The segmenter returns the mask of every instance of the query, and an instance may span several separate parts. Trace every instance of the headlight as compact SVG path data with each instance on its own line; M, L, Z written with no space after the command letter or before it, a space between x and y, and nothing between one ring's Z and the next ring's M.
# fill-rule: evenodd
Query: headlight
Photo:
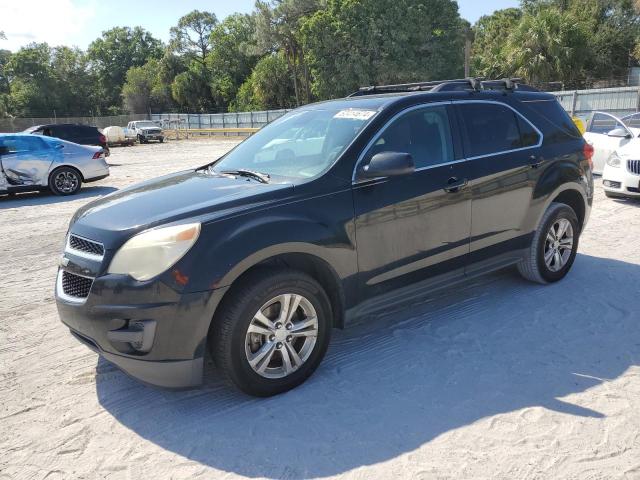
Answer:
M182 258L195 243L199 235L201 227L199 223L188 224L149 230L141 233L131 238L118 250L109 267L108 273L127 274L137 280L142 281L148 280L167 270Z
M609 157L606 162L609 166L613 167L618 168L621 166L621 160L619 156L614 152L609 156Z

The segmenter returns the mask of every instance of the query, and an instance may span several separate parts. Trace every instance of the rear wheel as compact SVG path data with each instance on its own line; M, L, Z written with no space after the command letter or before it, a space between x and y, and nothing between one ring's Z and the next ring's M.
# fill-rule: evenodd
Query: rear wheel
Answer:
M57 195L64 196L76 194L81 189L82 179L80 173L75 169L71 167L61 167L56 169L50 174L49 181L49 187L52 192Z
M557 281L566 276L574 261L577 252L580 230L577 217L573 209L567 205L560 203L553 203L545 213L535 234L530 247L525 257L518 265L518 269L522 276L528 280L543 284Z
M301 384L315 371L325 354L331 334L331 309L329 301L323 289L314 279L303 273L291 270L272 271L264 270L251 275L238 285L225 301L215 319L209 338L210 349L217 365L227 380L246 393L257 396L269 396L284 392Z

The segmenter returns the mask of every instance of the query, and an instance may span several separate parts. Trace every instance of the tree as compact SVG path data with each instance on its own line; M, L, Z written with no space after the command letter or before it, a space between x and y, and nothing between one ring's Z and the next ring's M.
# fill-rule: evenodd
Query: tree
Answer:
M570 13L554 6L546 6L532 11L526 11L517 27L508 38L506 47L508 54L507 70L517 76L523 77L532 83L547 82L551 80L569 82L585 77L584 67L589 56L588 41L586 33L581 26Z
M507 70L508 65L507 40L512 31L518 26L522 16L522 10L515 8L499 10L490 15L481 17L473 28L474 41L472 49L472 75L490 78L501 78L512 75Z
M146 113L151 110L160 111L173 107L170 84L164 82L162 76L161 60L152 59L141 67L131 67L127 73L126 81L123 87L122 92L124 103L128 111L132 113Z
M191 112L206 112L216 110L216 104L211 94L210 81L210 72L206 66L198 62L194 61L189 66L188 70L179 74L175 77L171 87L172 96L179 105Z
M459 77L463 72L464 24L459 15L456 1L447 0L381 0L374 2L355 0L329 0L327 8L318 11L304 21L301 30L301 38L313 76L313 91L320 98L338 97L351 93L360 86Z
M241 87L233 107L236 111L261 110L270 109L289 108L295 104L295 95L291 83L287 81L289 74L287 63L282 54L271 54L261 59L256 65L251 75Z
M204 11L194 10L178 20L178 25L170 29L170 48L177 53L188 57L204 64L207 56L211 48L210 37L213 30L218 23L215 14Z
M207 65L211 72L211 89L213 97L220 108L227 108L234 100L240 87L249 76L259 59L257 52L255 38L255 18L250 15L236 14L228 17L221 23L215 27L211 34L211 50L207 58Z
M286 62L295 93L296 106L303 102L308 103L311 97L310 88L309 70L305 60L304 49L300 40L300 28L304 21L326 4L326 0L274 0L270 2L265 0L257 0L256 5L256 37L259 49L263 54L267 54L282 51Z
M88 55L93 64L98 81L100 103L98 105L102 113L118 113L121 109L121 90L126 78L127 71L132 67L144 65L151 58L159 59L163 56L162 43L141 27L136 27L132 29L128 27L116 27L102 33L102 36L90 44L88 50Z

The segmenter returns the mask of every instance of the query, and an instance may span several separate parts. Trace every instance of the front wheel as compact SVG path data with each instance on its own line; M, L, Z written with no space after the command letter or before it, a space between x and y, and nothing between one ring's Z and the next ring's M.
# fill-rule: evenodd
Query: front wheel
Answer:
M55 195L66 196L75 194L81 189L82 179L80 173L72 167L59 167L50 174L49 181L49 188Z
M294 388L305 381L315 370L320 363L327 349L331 332L331 306L326 294L320 285L312 278L304 273L291 270L274 271L264 270L251 275L235 288L224 302L214 321L209 337L210 348L216 364L229 381L247 394L264 397L278 394Z
M518 265L518 270L525 279L544 284L558 281L566 276L574 261L577 252L580 230L578 219L573 209L566 204L558 203L552 203L541 220L538 228L535 233L530 247L525 257Z

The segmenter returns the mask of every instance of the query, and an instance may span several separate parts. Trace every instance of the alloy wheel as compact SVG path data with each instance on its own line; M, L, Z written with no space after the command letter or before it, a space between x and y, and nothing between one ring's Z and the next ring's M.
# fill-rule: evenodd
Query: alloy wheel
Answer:
M54 180L54 184L57 190L61 192L66 194L74 192L78 188L79 182L78 175L71 171L66 170L56 174Z
M310 357L316 344L318 333L318 321L316 310L308 299L301 295L290 293L279 295L265 303L252 318L247 331L245 341L245 352L248 363L255 372L263 377L273 379L286 377L300 368Z
M547 267L551 272L556 272L562 269L567 263L572 253L574 242L574 234L572 225L570 221L564 218L560 218L554 222L548 232L545 240L544 255L544 260Z

